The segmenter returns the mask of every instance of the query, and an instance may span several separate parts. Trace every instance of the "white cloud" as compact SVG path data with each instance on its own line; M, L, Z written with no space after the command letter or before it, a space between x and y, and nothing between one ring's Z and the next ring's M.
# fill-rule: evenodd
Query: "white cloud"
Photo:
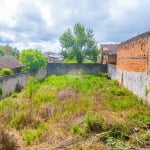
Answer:
M15 47L20 50L31 48L32 49L37 49L42 50L42 52L52 51L55 52L60 52L61 48L58 40L54 40L52 41L45 41L31 42L21 42L11 43L9 44L13 47Z
M58 45L58 40L60 35L68 28L72 28L76 22L80 22L86 26L92 28L94 31L97 42L106 42L111 41L118 42L129 38L139 32L143 32L149 29L150 25L150 17L149 15L150 11L149 7L150 1L146 0L129 0L131 1L123 0L60 0L14 0L10 2L10 0L0 0L0 42L6 43L10 43L17 46L21 49L27 47L36 48L51 49L54 51L60 49Z

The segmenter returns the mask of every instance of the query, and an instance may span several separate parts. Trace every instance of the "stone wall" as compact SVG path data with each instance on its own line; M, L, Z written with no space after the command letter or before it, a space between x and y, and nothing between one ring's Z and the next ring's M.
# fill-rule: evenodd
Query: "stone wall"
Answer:
M146 103L150 104L150 93L146 94L146 89L150 89L150 74L139 72L134 72L124 71L120 69L116 68L116 66L114 65L108 65L108 72L110 75L112 79L118 80L119 83L122 84L127 88L132 91L133 91L133 93L144 99Z
M107 72L107 65L97 64L66 64L54 63L50 63L52 64L48 64L48 75L55 74L65 74L71 72L75 70L80 70L84 71L84 72L89 74L94 73L96 74L102 72Z
M133 72L149 72L150 70L150 57L149 53L150 47L150 39L149 32L147 32L145 33L140 35L119 44L118 50L117 63L117 68L123 70Z

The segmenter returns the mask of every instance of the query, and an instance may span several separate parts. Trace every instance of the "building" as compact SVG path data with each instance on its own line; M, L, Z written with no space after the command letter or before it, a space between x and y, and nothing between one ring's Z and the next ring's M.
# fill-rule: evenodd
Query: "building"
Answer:
M117 60L117 54L118 44L101 44L100 49L100 53L99 58L100 56L99 62L101 62L103 64L115 64L116 66Z
M119 44L118 49L117 66L117 68L123 70L133 72L150 72L150 32L146 32L142 34L141 34L126 41Z
M62 63L64 59L64 56L61 55L53 52L47 52L43 53L47 59L47 62L50 63Z
M1 55L0 60L0 70L4 68L8 68L12 70L13 70L14 74L19 73L20 73L23 66L24 65L20 64L19 60L14 57L10 56L4 56L2 57Z

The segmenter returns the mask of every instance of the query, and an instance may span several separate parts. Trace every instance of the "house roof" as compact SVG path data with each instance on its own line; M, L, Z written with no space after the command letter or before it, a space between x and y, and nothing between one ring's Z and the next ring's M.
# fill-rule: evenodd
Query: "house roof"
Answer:
M118 46L118 44L101 44L101 47L103 51L110 51L111 50L112 51L117 50Z
M110 55L117 54L118 44L101 44L101 48L104 54L106 54Z
M0 69L4 68L8 68L12 69L22 67L24 66L21 64L20 64L19 60L14 57L10 56L3 56L5 57L0 57Z

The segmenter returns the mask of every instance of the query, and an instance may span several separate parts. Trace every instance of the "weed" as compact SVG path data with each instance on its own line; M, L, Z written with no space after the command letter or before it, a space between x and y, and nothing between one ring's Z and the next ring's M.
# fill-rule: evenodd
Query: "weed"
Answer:
M145 113L145 114L141 112L137 111L132 113L127 117L130 119L135 121L137 125L140 124L143 126L143 125L146 126L148 127L146 128L150 128L150 115Z
M116 138L119 139L129 139L130 134L131 136L131 132L130 128L122 123L123 124L119 123L116 123L112 124L110 131L110 137Z
M27 97L32 98L33 94L35 93L38 88L38 80L34 79L36 78L30 77L28 80L27 85L25 89L25 92L26 96L29 96Z
M101 132L106 130L107 126L106 127L106 123L104 119L104 118L101 117L97 114L93 112L88 112L85 116L85 121L84 119L85 127L86 127L88 131Z
M37 117L36 116L35 112L34 112L31 110L27 111L25 113L25 111L17 113L16 114L12 119L9 124L9 126L15 127L17 129L21 129L27 126L34 127L35 127L40 123L40 119Z
M83 137L87 137L87 134L85 129L80 127L78 124L73 124L71 128L71 132L74 134L75 134L79 135Z
M145 91L144 89L145 95L145 96L149 96L148 95L150 92L150 87L149 89L146 85L145 87Z
M32 129L31 131L31 129L24 132L23 137L24 141L28 144L32 144L30 143L32 142L42 134L43 132L48 130L47 124L45 123L41 123L43 124L38 124L40 125L36 128L38 129Z
M115 139L111 137L107 139L107 144L111 146L113 149L114 150L128 150L128 148L123 145L120 141Z
M16 131L10 131L2 129L0 131L0 150L22 150L24 145L24 144L21 138Z

